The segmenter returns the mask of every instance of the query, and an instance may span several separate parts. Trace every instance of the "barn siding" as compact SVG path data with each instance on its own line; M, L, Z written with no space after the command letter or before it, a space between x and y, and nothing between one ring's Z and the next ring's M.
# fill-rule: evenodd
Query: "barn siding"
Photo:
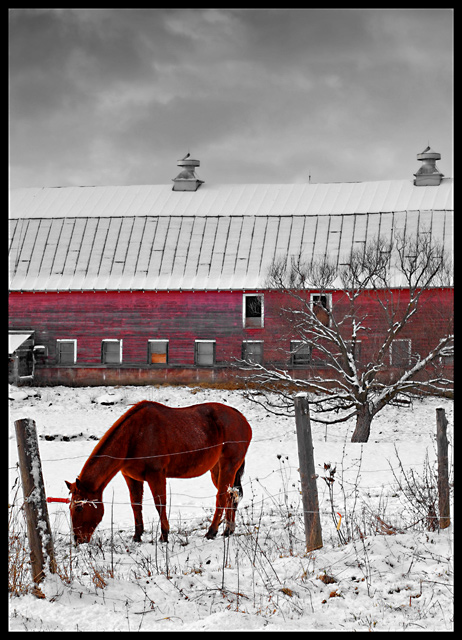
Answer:
M264 328L244 328L242 316L243 291L149 292L73 292L10 293L10 329L33 328L35 332L35 343L46 346L48 355L44 363L36 367L36 381L76 384L147 384L155 382L190 382L223 380L228 376L227 365L241 356L242 342L246 340L263 340L265 363L274 362L288 368L288 357L281 350L289 351L291 329L281 321L280 310L285 301L278 292L264 292ZM425 353L446 333L452 317L453 289L434 289L424 293L421 308L399 338L411 338L413 351ZM361 310L368 313L369 331L361 336L361 354L363 359L369 359L378 340L382 340L386 328L372 291L361 296ZM153 367L147 364L147 343L149 339L169 339L169 367ZM216 340L216 366L212 368L194 367L194 342L198 340ZM105 339L123 339L123 361L121 367L101 365L101 342ZM56 340L77 339L77 362L74 367L57 367ZM331 301L337 314L344 314L347 307L345 293L334 290ZM405 290L394 290L393 296L404 305L410 293Z
M240 353L240 342L257 334L263 339L267 337L265 329L242 329L242 304L243 294L239 292L198 292L192 293L168 292L106 292L74 292L70 293L10 293L10 320L13 326L21 326L31 321L36 329L36 341L48 347L49 361L55 363L57 338L74 338L78 340L78 363L99 364L102 338L123 339L123 364L146 364L148 339L170 339L169 357L171 365L194 365L194 340L199 339L217 339L217 364L225 364L232 353Z

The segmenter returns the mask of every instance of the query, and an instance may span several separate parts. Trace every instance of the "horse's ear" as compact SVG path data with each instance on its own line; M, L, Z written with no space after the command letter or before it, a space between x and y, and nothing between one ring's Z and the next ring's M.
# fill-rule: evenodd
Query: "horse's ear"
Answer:
M79 478L76 478L76 480L75 485L77 489L81 489L81 484Z
M65 481L65 483L67 486L70 492L71 490L72 492L72 483L71 483L67 481Z

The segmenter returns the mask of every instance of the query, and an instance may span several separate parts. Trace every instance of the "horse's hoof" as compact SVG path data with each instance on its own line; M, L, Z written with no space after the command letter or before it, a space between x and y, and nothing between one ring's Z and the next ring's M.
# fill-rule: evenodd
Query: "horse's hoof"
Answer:
M166 543L168 543L168 532L162 532L159 538L159 542Z
M205 538L211 540L216 539L217 531L210 530L206 533Z

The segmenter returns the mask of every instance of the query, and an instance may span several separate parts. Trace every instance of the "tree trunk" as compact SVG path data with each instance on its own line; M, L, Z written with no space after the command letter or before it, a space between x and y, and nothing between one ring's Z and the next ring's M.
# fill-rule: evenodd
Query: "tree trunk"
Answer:
M370 428L372 420L372 415L367 404L364 404L359 410L357 417L356 426L350 442L356 442L363 443L368 441L370 433Z

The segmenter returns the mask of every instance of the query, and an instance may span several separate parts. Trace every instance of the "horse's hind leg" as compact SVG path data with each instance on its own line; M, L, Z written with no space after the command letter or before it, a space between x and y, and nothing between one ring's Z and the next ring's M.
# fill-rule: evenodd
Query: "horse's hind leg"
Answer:
M226 527L223 535L228 536L234 532L235 528L235 520L237 507L239 502L243 496L243 492L241 482L241 478L244 471L244 461L236 473L233 486L228 488L227 493L227 505L225 511L225 519Z
M159 538L159 542L168 542L169 525L166 513L166 476L159 472L151 472L146 478L150 487L154 500L156 508L159 514L161 526L161 534Z
M216 537L223 512L225 510L225 519L226 527L223 535L227 536L234 532L235 526L235 515L238 502L242 493L242 488L240 482L244 467L243 463L238 471L235 471L235 467L220 461L211 471L212 479L217 488L216 509L212 522L205 538L212 539Z
M142 511L143 487L144 483L123 474L129 489L131 503L134 515L135 523L135 532L133 538L134 542L141 542L141 536L144 530Z
M219 500L220 492L218 492L216 502L216 510L214 518L211 525L208 530L205 537L208 539L214 539L217 533L223 507L221 508L219 517L217 519L217 511L219 508ZM219 488L219 479L220 467L218 462L211 470L211 477L214 484L217 489ZM215 520L216 522L216 526L214 526Z

